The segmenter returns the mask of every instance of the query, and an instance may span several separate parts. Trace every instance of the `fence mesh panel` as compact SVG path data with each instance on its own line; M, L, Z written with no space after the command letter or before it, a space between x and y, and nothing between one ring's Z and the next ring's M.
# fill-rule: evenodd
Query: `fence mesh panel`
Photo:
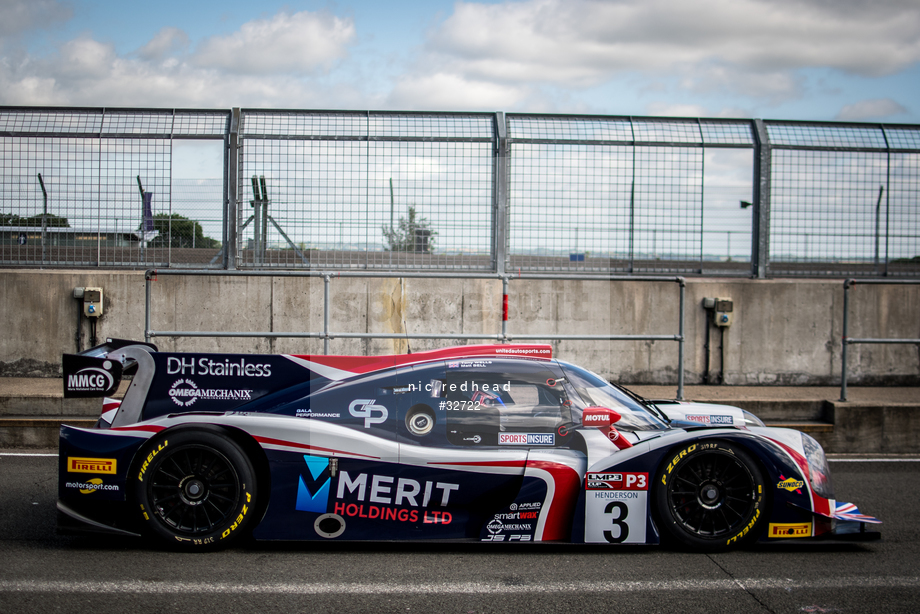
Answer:
M195 246L194 222L172 213L172 171L173 143L176 138L225 139L229 113L216 111L65 109L29 109L13 108L0 111L0 149L2 153L2 174L0 188L0 263L7 265L137 267L162 266L208 261L202 257L190 259L182 250ZM218 215L223 210L223 196L217 202Z
M773 148L771 185L770 272L775 275L842 276L913 275L920 273L920 236L917 162L920 131L914 128L892 128L875 125L813 125L802 123L774 123L767 126Z
M0 266L224 267L231 252L238 256L232 265L255 268L568 272L586 274L632 273L809 276L920 276L920 127L907 125L766 121L766 142L756 143L753 120L515 114L241 110L237 135L231 135L231 111L219 110L0 107ZM236 176L236 219L225 219L230 203L226 177ZM754 236L755 211L769 222L760 236ZM754 269L752 253L762 245L769 247ZM755 184L755 168L770 172L764 183ZM222 242L235 230L237 242L233 251ZM212 162L198 167L201 156ZM227 147L238 136L237 149Z
M375 114L332 115L290 112L284 114L258 113L248 117L244 127L240 188L241 266L392 269L491 269L492 228L492 116L448 115Z
M882 226L886 231L882 248L882 258L887 268L884 272L891 275L904 276L915 276L920 274L920 152L911 154L892 154L887 195L882 204L883 210ZM916 147L920 148L920 131L914 134Z
M715 175L714 191L706 196L705 160L707 153L723 148L752 149L753 143L750 123L683 120L613 118L601 119L513 115L510 119L509 135L512 140L509 263L512 270L629 273L749 272L750 227L733 223L732 216L717 215L707 223L705 209L724 210L724 200L737 191L737 181ZM734 250L731 245L732 234L746 234L747 245L736 236ZM741 199L752 200L749 185Z
M145 244L140 233L144 214L144 204L136 178L141 177L144 187L169 206L170 141L160 139L50 138L0 138L4 152L3 182L1 211L3 216L3 264L82 266L111 266L154 265L168 262L168 253Z
M885 233L884 216L875 217L886 175L886 154L880 153L826 151L776 150L773 155L773 172L770 258L772 270L811 275L822 273L827 265L833 265L840 275L852 275L862 273L866 267L874 266L876 237Z

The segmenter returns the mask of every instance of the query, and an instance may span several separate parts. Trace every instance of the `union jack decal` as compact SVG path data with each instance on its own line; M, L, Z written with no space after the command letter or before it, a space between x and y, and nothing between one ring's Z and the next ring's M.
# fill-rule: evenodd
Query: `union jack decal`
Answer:
M862 514L855 504L849 503L837 502L835 511L832 513L832 517L839 520L877 524L881 524L881 521L876 518Z

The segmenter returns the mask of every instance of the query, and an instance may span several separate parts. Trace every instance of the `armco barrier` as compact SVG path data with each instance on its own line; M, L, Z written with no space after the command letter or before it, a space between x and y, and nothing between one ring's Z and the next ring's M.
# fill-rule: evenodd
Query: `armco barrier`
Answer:
M394 273L384 273L344 271L335 273L312 271L238 271L202 270L148 270L145 276L145 340L149 342L155 337L246 337L269 338L319 338L324 340L324 353L329 354L329 341L336 338L381 339L435 339L496 341L504 344L513 341L555 340L632 341L674 341L678 342L677 399L683 400L685 341L684 328L686 283L683 277L605 276L602 280L638 282L675 283L679 286L678 333L668 335L570 335L556 334L538 335L514 334L508 330L508 300L510 281L518 279L541 280L555 280L584 279L576 276L557 274L520 274L513 277L486 273L403 273L398 277L440 279L501 279L503 286L503 313L500 332L492 334L403 334L335 332L329 330L330 290L332 279L340 277L365 278L394 278ZM177 331L155 330L151 323L152 283L160 276L282 277L322 277L324 281L323 331L278 332L274 331L238 332L232 331Z
M849 292L851 287L858 283L880 285L884 284L895 285L920 285L920 280L865 280L847 279L844 283L842 350L841 358L842 362L841 387L840 402L847 402L847 347L852 344L920 344L920 339L898 338L849 338Z

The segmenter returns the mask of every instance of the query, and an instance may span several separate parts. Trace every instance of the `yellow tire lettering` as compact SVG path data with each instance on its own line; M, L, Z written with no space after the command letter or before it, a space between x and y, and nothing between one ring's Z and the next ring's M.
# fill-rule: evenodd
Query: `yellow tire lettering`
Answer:
M241 523L248 512L248 504L243 504L241 512L235 520L233 524L222 532L220 539L223 539L229 536L239 525ZM247 503L251 502L251 493L246 492L246 499Z
M731 538L726 542L726 545L730 545L735 541L747 534L754 526L757 522L760 516L761 511L758 507L756 510L753 518L743 530Z
M673 458L667 467L667 474L670 474L674 468L679 462L683 458L688 454L694 451L698 448L698 444L693 444L682 451Z
M164 440L156 449L152 450L148 456L145 460L140 469L137 480L143 482L143 477L150 463L154 457L168 445L168 440Z

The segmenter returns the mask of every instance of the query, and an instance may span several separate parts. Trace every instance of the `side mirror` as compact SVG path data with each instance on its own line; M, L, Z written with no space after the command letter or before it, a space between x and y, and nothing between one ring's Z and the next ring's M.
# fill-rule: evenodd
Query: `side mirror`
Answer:
M623 418L619 413L611 409L602 407L588 407L584 409L582 416L582 425L586 427L598 427L618 449L624 449L631 448L632 444L622 436L613 425Z

